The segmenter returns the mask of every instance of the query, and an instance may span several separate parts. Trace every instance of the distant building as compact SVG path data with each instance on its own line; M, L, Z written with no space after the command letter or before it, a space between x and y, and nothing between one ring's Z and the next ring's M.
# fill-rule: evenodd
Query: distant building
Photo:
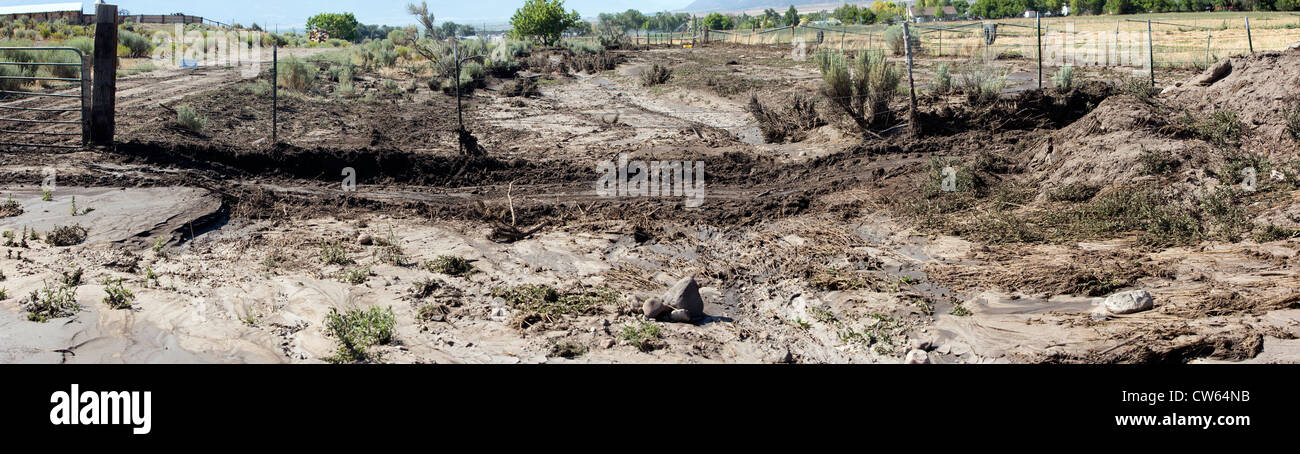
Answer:
M913 7L908 9L909 18L914 22L921 23L935 21L949 21L958 19L958 14L954 6L943 6L941 7Z
M94 15L84 15L81 2L69 3L41 4L14 6L6 6L0 7L0 20L30 19L42 22L53 22L61 19L69 24L85 24L87 16L92 22Z

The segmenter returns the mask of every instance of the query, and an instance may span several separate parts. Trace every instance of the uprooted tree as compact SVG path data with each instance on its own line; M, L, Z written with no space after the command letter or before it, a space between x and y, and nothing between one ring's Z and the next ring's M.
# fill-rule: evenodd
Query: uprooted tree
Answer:
M830 53L819 57L824 82L823 93L864 131L869 132L882 129L894 121L894 116L888 104L898 92L898 86L901 80L901 74L895 65L888 62L883 54L878 52L861 52L850 64L842 53Z

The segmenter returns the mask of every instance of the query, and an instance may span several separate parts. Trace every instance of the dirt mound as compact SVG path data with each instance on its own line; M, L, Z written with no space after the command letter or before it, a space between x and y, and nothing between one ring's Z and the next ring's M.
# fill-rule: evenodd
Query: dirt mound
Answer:
M1185 168L1202 167L1210 151L1209 145L1201 141L1182 140L1160 131L1169 125L1168 113L1159 106L1128 95L1119 95L1102 102L1097 108L1079 120L1032 145L1027 167L1038 174L1045 194L1055 189L1075 184L1084 184L1104 187L1141 178L1152 172L1142 161L1155 156L1165 156L1184 164Z
M1174 173L1187 175L1180 181L1204 186L1203 176L1214 176L1215 167L1224 156L1239 152L1265 155L1277 163L1295 159L1295 139L1288 131L1288 121L1300 108L1300 48L1283 52L1271 52L1232 57L1196 76L1167 88L1159 96L1131 92L1109 98L1087 115L1030 147L1026 166L1039 174L1045 193L1074 183L1107 186L1155 175Z
M1294 150L1294 141L1287 132L1287 118L1300 108L1300 48L1280 52L1266 52L1232 57L1206 70L1204 74L1167 88L1162 92L1161 99L1202 115L1210 115L1216 111L1227 110L1236 112L1245 129L1244 147L1261 150ZM1221 73L1226 70L1226 75L1214 79L1216 70Z

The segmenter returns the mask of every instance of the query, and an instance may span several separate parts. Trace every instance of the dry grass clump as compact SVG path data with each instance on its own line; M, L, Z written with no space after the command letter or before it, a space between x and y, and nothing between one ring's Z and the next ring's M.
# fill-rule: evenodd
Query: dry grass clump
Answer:
M672 71L665 66L655 63L651 67L644 70L641 75L641 82L643 86L650 87L667 83L672 77Z
M607 289L589 289L580 293L563 294L550 286L525 284L511 287L500 287L492 290L491 295L496 298L502 298L516 313L512 324L518 328L524 329L534 325L558 322L565 315L593 314L599 311L601 306L615 304L618 300L618 293Z
M48 244L58 247L70 246L82 243L87 237L88 233L87 229L78 225L73 226L57 226L52 229L45 239Z
M314 64L297 57L291 56L279 61L277 68L278 83L280 87L304 93L310 91L314 85L319 70Z
M597 53L581 54L569 57L569 65L572 70L591 74L615 69L620 62L625 58L622 55L601 51Z
M774 109L763 106L755 95L751 95L747 109L754 117L758 124L766 143L784 143L788 138L790 142L800 142L806 139L808 131L827 124L817 112L815 99L795 95L789 104L779 109Z

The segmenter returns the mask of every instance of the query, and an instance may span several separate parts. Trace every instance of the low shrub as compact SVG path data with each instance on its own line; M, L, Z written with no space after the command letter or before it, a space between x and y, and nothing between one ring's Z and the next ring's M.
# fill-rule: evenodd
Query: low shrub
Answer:
M284 88L301 92L307 92L311 90L314 85L319 69L313 64L297 57L291 56L281 60L277 66L278 82L279 86Z
M197 133L201 133L207 125L207 119L199 114L190 106L184 105L177 108L177 121L180 126L186 129Z
M672 71L666 67L655 62L651 67L644 69L641 75L641 82L643 86L650 87L666 83L672 78Z
M52 287L47 283L42 289L32 291L27 300L22 303L22 309L28 313L28 320L43 323L51 319L72 316L82 308L76 301L76 288L62 285Z
M1052 76L1052 80L1057 90L1064 92L1068 91L1074 86L1074 67L1071 65L1065 65L1060 68L1055 75Z
M135 297L132 292L124 288L122 284L123 280L120 278L115 280L111 279L105 279L103 283L106 295L103 301L108 306L113 309L128 309L132 307L132 303Z
M52 229L50 233L46 236L45 241L52 246L61 247L70 246L82 243L87 237L88 233L87 229L78 225L73 226L57 226Z
M324 333L339 340L340 345L335 355L325 359L330 362L337 363L374 361L380 359L378 355L372 354L369 349L377 345L389 344L394 338L396 318L391 308L372 307L368 310L352 309L342 314L332 307L325 319Z

